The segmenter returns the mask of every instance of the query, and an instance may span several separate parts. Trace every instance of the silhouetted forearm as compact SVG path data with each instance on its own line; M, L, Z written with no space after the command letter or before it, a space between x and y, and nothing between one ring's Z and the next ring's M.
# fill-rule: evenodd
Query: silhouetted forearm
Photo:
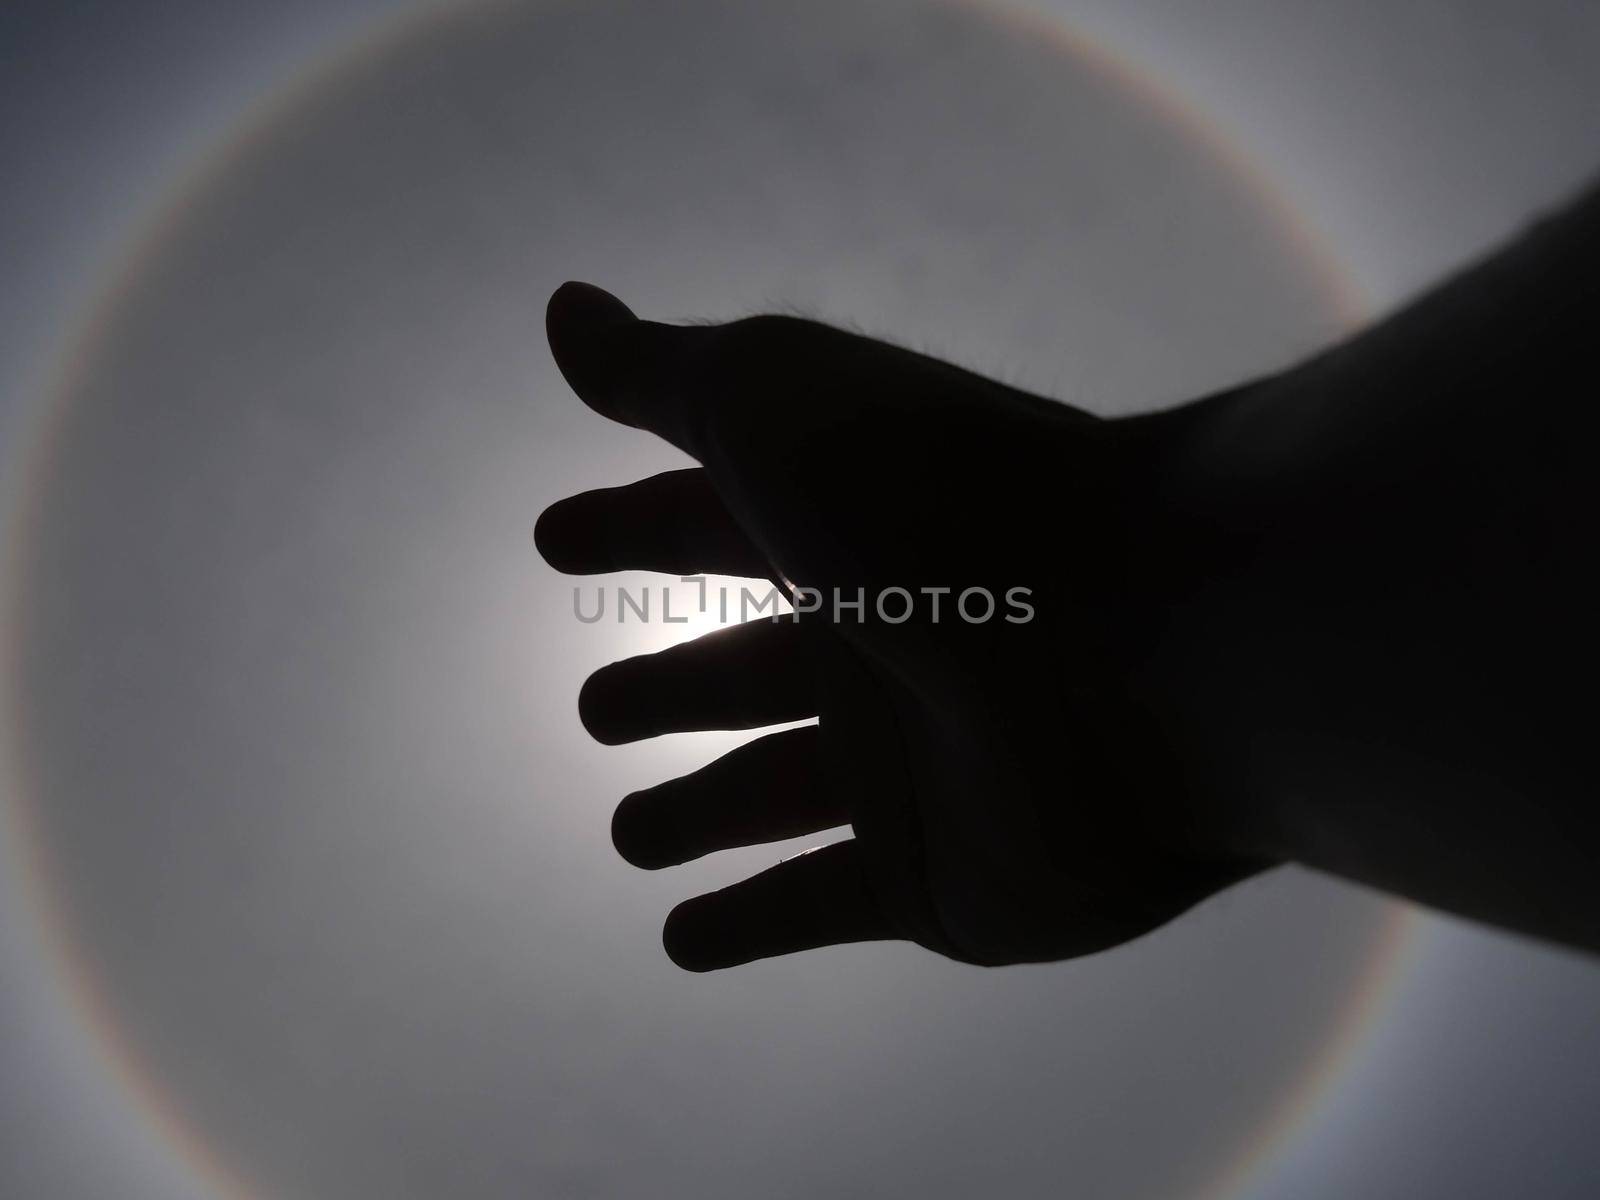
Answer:
M1163 416L1173 569L1164 632L1152 649L1145 689L1181 756L1240 842L1454 911L1600 950L1600 846L1593 831L1590 629L1597 596L1582 567L1593 557L1595 354L1600 317L1600 193L1591 192L1574 207L1345 345L1280 376Z

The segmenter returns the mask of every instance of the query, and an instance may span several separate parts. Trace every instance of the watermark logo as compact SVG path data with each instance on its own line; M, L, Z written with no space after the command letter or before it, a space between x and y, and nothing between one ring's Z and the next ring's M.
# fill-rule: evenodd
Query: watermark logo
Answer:
M706 576L686 576L678 582L697 586L697 594L687 598L670 587L644 585L636 590L620 587L573 588L573 614L584 625L604 622L686 624L713 611L724 624L735 618L741 623L761 617L774 621L796 621L808 614L837 623L876 621L891 625L905 624L915 618L935 624L952 620L975 626L999 620L1009 624L1027 624L1035 618L1031 587L1014 586L999 592L980 586L957 588L948 586L884 587L870 594L866 588L821 590L795 585L787 596L773 585L757 591L747 586L710 585Z

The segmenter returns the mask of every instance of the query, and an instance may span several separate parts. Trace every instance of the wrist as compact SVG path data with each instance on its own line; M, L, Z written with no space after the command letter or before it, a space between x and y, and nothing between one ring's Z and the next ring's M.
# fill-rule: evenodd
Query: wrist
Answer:
M1130 654L1130 692L1168 758L1170 771L1199 843L1216 852L1269 862L1294 856L1280 803L1284 791L1273 770L1284 667L1296 660L1302 631L1280 618L1287 611L1290 570L1278 527L1288 501L1277 484L1290 465L1283 455L1270 453L1260 415L1286 402L1295 385L1292 374L1262 379L1173 410L1136 418L1127 424L1141 468L1129 474L1141 494L1128 500L1137 517L1130 529L1129 589L1138 611Z

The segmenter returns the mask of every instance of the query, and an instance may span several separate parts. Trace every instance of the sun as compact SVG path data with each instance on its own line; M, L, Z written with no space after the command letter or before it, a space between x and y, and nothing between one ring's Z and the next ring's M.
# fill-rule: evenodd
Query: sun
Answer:
M783 590L766 580L714 575L675 578L640 574L617 577L616 582L582 588L575 607L585 621L620 634L622 657L655 652L748 621L790 616L794 610Z

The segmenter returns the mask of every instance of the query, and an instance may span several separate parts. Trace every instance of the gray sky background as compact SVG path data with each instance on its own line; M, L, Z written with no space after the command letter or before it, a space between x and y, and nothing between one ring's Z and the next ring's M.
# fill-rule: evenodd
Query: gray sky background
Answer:
M769 849L654 877L624 868L605 844L609 806L631 786L694 766L732 738L604 751L581 737L572 698L588 669L662 638L571 621L569 586L539 566L526 539L533 515L557 495L674 465L673 455L591 418L554 378L538 330L544 295L566 276L594 278L653 316L730 315L779 304L862 325L1105 412L1176 399L1305 353L1337 327L1326 292L1263 226L1259 206L1214 160L1102 78L1007 25L923 4L597 4L447 21L342 78L252 140L193 199L102 328L48 478L41 538L27 564L26 731L75 924L119 1017L191 1122L270 1195L1193 1195L1279 1103L1349 990L1383 908L1354 889L1291 873L1239 890L1133 948L1071 965L977 973L902 947L850 947L701 980L676 973L658 952L658 920L673 900L772 861ZM1275 177L1377 304L1390 303L1554 200L1600 162L1600 20L1590 5L1148 3L1060 6L1090 39L1114 47L1214 117ZM383 4L17 6L1 16L0 353L8 439L46 377L51 348L139 214L254 100L385 12ZM1600 968L1429 917L1390 1013L1315 1125L1250 1186L1260 1197L1586 1195L1600 1182L1587 1116L1600 1100ZM117 1091L43 970L38 934L13 896L0 945L0 1194L56 1197L206 1195Z

